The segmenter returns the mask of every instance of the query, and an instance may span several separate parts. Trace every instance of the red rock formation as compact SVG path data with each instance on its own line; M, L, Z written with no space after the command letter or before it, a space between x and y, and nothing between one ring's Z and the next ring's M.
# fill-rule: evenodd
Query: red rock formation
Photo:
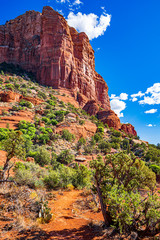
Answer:
M83 107L90 100L94 100L93 108L89 107L88 111L92 114L96 113L97 109L96 104L105 109L107 111L100 112L98 115L101 120L116 129L120 129L120 121L116 114L110 109L110 103L108 95L108 86L104 80L95 70L94 52L91 46L88 38L85 33L79 33L73 28L69 27L64 17L50 7L44 7L42 13L33 11L29 11L13 20L6 22L6 24L0 26L0 62L12 63L21 67L25 70L30 71L36 75L38 81L42 84L56 88L62 89L69 89L72 93L75 99L79 101L80 106Z
M22 96L21 94L10 91L3 91L5 92L0 92L0 97L2 102L18 102L22 99L23 99L32 103L35 105L38 105L44 102L44 101L38 98L26 97Z
M76 123L66 122L68 123L59 123L55 130L55 133L61 134L64 129L66 129L70 131L70 132L76 136L76 140L78 140L82 137L84 138L91 137L95 134L97 130L97 126L93 123L90 121L86 120L84 124L85 125L79 125Z
M121 129L122 130L128 135L138 136L137 135L137 133L134 128L131 124L122 124Z
M82 94L80 93L78 93L77 96L77 100L79 103L80 107L82 107L82 109L87 102L88 102L88 98Z
M19 94L11 91L3 91L5 92L0 92L0 97L2 102L17 102L23 97Z
M113 127L114 129L119 130L121 129L121 125L120 120L115 112L111 110L107 111L99 111L97 114L98 119L102 121L103 123L107 123L109 127Z
M99 106L97 104L95 100L90 100L90 102L89 100L83 108L83 110L85 110L88 114L92 116L92 115L96 115L99 110Z
M78 33L74 28L70 28L62 15L55 11L50 7L44 7L42 14L34 11L29 11L13 20L9 21L4 25L0 26L0 63L4 62L11 63L20 65L23 69L35 73L39 82L48 86L51 86L55 88L64 88L71 89L74 93L76 99L78 91L89 99L87 100L93 99L102 106L106 110L110 110L110 104L108 94L108 86L100 75L95 72L94 52L85 33Z
M31 102L32 104L37 105L42 104L44 101L38 98L26 97L23 96L22 98L27 101Z

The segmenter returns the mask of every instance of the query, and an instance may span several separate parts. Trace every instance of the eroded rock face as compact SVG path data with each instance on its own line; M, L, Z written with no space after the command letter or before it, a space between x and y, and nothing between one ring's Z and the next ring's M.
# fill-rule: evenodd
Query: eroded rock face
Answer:
M122 124L121 129L122 130L128 135L138 136L137 135L137 133L133 126L130 124Z
M104 124L107 123L109 127L113 127L114 129L119 130L121 129L121 125L120 120L115 112L111 110L107 111L99 111L97 114L98 119L102 121Z
M5 92L0 92L0 97L2 102L19 102L20 100L21 98L22 100L22 95L19 94L11 91L3 91Z
M43 100L36 98L29 97L25 97L22 95L18 93L10 91L3 91L5 92L0 92L0 96L1 102L18 102L23 99L30 102L35 105L38 105L44 102Z
M88 114L92 116L92 115L96 115L99 110L99 106L97 104L95 100L91 100L87 102L83 108Z
M36 75L39 82L48 86L51 86L55 88L65 88L70 89L74 94L75 98L77 98L77 92L84 95L89 100L94 100L106 110L110 110L110 104L108 94L108 87L103 79L95 70L94 52L85 33L79 33L73 28L69 27L66 20L57 12L50 7L44 7L42 13L33 11L29 11L13 20L9 21L4 25L0 26L0 63L5 62L19 65L24 69L32 72Z

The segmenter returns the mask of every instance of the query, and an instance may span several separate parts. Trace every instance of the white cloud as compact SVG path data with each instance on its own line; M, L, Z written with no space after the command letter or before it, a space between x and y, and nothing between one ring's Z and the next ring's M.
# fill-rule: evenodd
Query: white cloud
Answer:
M88 36L90 40L91 40L100 36L103 35L106 30L109 25L110 27L111 15L103 13L100 17L99 17L93 13L88 14L83 14L80 12L79 11L76 15L72 12L70 12L67 19L69 25L75 28L76 28L77 31L81 32L85 32Z
M154 126L152 124L149 124L145 126L152 127Z
M111 95L110 99L114 99L123 100L127 100L128 98L128 94L124 93L122 93L118 96L114 95L116 94L111 94Z
M138 100L138 98L134 97L131 99L129 99L133 102L134 102Z
M140 104L150 104L148 105L160 104L160 83L154 83L156 84L152 84L154 85L152 86L148 88L147 87L146 95L148 94L151 96L145 96L143 100L139 101Z
M131 97L134 98L141 97L145 95L145 94L140 91L136 94L132 94Z
M74 5L78 5L83 3L79 0L75 0L73 4Z
M148 94L149 93L153 94L156 93L160 93L160 83L155 83L153 86L148 88L146 92Z
M153 105L155 104L154 98L147 96L145 96L144 99L139 101L140 104L144 104Z
M127 100L128 98L128 94L125 93L121 93L120 95L120 99L123 100Z
M126 107L126 103L118 99L113 99L110 101L111 107L111 108L114 112L115 110L115 112L118 116L119 117L123 117L123 113L122 112Z
M157 109L151 109L144 112L147 114L152 114L157 112Z
M137 101L138 99L138 97L143 97L143 99L139 101L139 104L147 104L149 105L160 104L160 83L154 83L156 84L152 84L154 85L148 88L147 89L145 93L143 93L140 91L136 94L132 94L131 97L133 99L129 99L133 102Z
M119 116L117 117L122 117L124 116L122 112L126 107L126 103L124 101L128 99L128 94L124 93L122 93L118 96L114 95L116 94L111 94L111 98L110 96L111 101L110 102L112 110L116 112L115 113Z

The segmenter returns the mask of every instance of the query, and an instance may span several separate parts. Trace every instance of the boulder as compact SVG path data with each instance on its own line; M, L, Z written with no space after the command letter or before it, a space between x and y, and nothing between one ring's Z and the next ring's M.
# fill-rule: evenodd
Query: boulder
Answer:
M111 110L107 110L109 111L99 111L97 114L98 119L102 121L104 124L107 123L109 127L113 127L114 129L119 130L121 129L121 125L120 120L115 112Z
M96 115L99 110L99 106L97 104L95 100L91 100L87 102L83 108L83 110L85 110L88 114L92 116L92 115Z
M121 129L122 130L128 135L138 136L137 135L137 133L135 129L133 128L135 127L130 124L122 124Z

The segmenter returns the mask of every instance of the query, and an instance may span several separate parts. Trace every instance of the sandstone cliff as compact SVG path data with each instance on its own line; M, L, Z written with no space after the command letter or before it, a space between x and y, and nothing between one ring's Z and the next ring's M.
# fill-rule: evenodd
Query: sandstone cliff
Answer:
M121 124L118 117L110 108L110 103L108 93L108 86L104 80L95 70L94 52L91 46L88 38L85 33L79 33L73 28L68 26L67 22L64 17L50 7L44 7L42 13L33 11L29 11L13 20L8 21L5 25L0 25L0 63L6 62L18 65L22 68L35 74L39 82L44 85L60 89L69 89L71 92L73 97L79 102L79 106L86 110L91 115L97 115L100 120L112 127L118 130L121 130ZM12 93L10 95L1 93L2 97L4 101L16 101L17 96ZM122 125L122 130L129 134L136 135L136 133L133 127ZM105 110L99 112L100 107Z
M32 72L37 76L37 80L42 84L56 88L65 88L71 89L76 99L78 92L83 95L89 100L93 99L106 110L110 110L110 104L108 94L108 87L103 79L95 70L94 52L85 33L79 33L73 28L69 27L64 17L50 7L44 7L42 13L33 11L29 11L13 20L9 21L4 25L0 26L0 63L5 62L19 65L24 69Z

